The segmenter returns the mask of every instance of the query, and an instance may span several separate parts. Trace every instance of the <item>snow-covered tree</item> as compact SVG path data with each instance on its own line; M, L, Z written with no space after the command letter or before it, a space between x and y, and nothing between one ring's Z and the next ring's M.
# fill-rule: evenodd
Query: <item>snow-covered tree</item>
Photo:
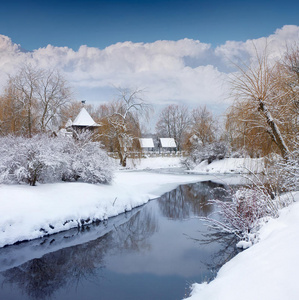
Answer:
M298 130L298 111L299 82L298 70L299 52L297 47L287 54L284 61L273 63L269 63L267 49L261 54L257 54L256 61L249 65L244 64L237 66L239 71L232 79L233 93L235 100L230 116L236 115L235 123L242 123L247 125L244 128L244 145L251 144L250 140L246 141L250 135L254 136L253 141L259 139L259 144L270 144L263 136L267 135L281 153L282 157L287 158L290 151L290 147L294 138L296 138Z
M140 123L139 121L140 117L146 117L150 109L150 107L143 99L142 91L138 89L135 90L119 88L118 91L118 97L116 101L107 106L103 107L107 115L99 119L102 125L100 131L101 138L108 149L111 147L113 150L118 152L120 159L120 164L125 167L127 158L130 151L139 147L138 139L141 135L140 128Z
M0 182L7 183L26 183L34 186L37 182L42 183L62 181L74 181L78 180L91 183L107 183L112 180L113 172L113 167L109 157L98 142L93 142L88 134L84 133L77 140L70 138L53 138L43 135L36 135L31 138L8 136L0 138L0 151L2 154L0 160Z

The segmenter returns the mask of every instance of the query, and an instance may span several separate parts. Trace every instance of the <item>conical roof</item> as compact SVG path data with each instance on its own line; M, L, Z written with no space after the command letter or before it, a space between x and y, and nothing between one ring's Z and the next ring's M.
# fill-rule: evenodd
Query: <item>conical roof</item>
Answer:
M71 127L73 124L72 120L69 118L65 126L65 128Z
M100 126L100 125L96 123L84 107L83 107L80 112L77 116L72 124L74 126Z

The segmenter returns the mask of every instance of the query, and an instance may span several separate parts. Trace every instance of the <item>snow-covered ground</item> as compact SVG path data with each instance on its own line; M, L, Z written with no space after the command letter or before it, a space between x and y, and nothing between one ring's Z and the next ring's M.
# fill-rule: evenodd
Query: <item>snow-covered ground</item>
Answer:
M137 160L128 160L128 167L139 171L132 172L118 171L112 184L108 185L95 185L83 183L67 183L45 184L34 187L22 185L0 185L0 247L20 241L32 239L58 232L97 220L102 220L119 214L146 203L149 199L153 199L174 188L181 183L197 182L208 178L195 175L183 175L149 174L139 170L174 168L181 168L180 157L156 157ZM199 168L194 171L201 174L213 173L232 173L232 169L239 170L236 166L239 159L227 159L220 161L216 161L209 165L211 171L201 172ZM248 162L246 167L250 168L253 164Z
M264 159L262 158L257 159L247 158L226 158L222 160L216 160L209 164L207 161L204 161L198 165L192 170L188 170L187 173L206 174L238 174L259 173L264 170ZM134 159L127 159L127 168L131 169L144 170L150 169L173 168L179 168L184 166L181 163L181 157L148 157L150 158ZM115 160L116 167L119 163L118 160Z
M173 168L177 168L182 167L181 162L181 158L179 157L147 157L149 158L135 159L127 159L127 168L132 169L143 170L150 169ZM117 159L117 164L119 164L119 162Z
M222 160L216 160L209 164L207 161L204 161L195 167L191 172L199 174L225 174L232 173L236 174L236 173L240 174L251 173L259 173L263 171L264 167L264 162L263 158L256 159L248 158L226 158Z
M208 176L188 175L153 174L140 171L118 171L111 185L96 185L84 183L66 183L44 184L33 187L25 185L0 185L0 247L20 241L32 239L69 229L79 225L89 223L96 220L103 220L108 218L130 210L173 189L182 183L190 183L210 179Z
M193 284L191 296L187 300L250 300L254 299L273 300L296 300L299 296L299 288L297 275L299 268L298 250L299 244L299 192L295 196L296 202L290 206L281 210L279 218L272 219L261 228L260 233L260 241L248 249L240 253L221 268L214 280L209 283Z

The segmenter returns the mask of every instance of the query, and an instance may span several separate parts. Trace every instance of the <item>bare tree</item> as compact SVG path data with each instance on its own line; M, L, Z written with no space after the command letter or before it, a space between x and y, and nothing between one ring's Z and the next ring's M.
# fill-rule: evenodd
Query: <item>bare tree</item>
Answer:
M276 65L272 65L268 62L267 49L265 49L261 55L257 54L257 61L255 65L249 66L245 64L241 66L237 66L240 72L232 78L232 84L233 88L232 91L235 98L235 105L244 108L258 116L256 119L259 122L253 122L248 118L244 121L249 122L257 127L263 128L277 146L281 153L282 157L287 158L289 151L289 149L286 143L285 138L280 129L278 120L272 112L276 109L279 110L280 103L279 102L282 98L280 92L277 92L279 87L277 79L273 76ZM246 114L250 116L251 113Z
M197 137L201 142L203 146L204 146L211 143L215 141L216 137L217 125L217 121L214 117L212 113L205 106L201 107L199 107L195 109L193 109L191 116L192 124L191 133L192 135L196 135Z
M265 122L260 114L250 106L250 110L248 107L248 103L239 103L230 107L226 115L225 130L225 139L229 142L231 146L233 151L240 151L244 153L242 154L247 154L251 157L257 157L261 155L268 155L268 154L276 151L277 147L273 141L270 136L261 124Z
M3 135L13 134L16 135L21 135L26 133L26 112L22 103L18 101L17 92L9 82L2 96L0 96L0 134Z
M44 132L58 124L61 113L61 109L69 104L71 97L71 91L62 75L58 71L54 70L41 70L38 80L35 93L37 100L39 104L40 114L39 122L40 130Z
M187 106L183 105L169 105L163 109L161 113L158 121L156 125L156 131L159 136L164 137L174 138L177 144L178 150L181 150L183 143L188 131L190 124L190 117L189 112Z
M279 100L278 105L279 110L275 112L280 123L281 130L282 130L288 143L289 147L293 148L297 148L298 141L299 123L299 45L291 47L288 47L285 55L283 59L276 64L275 72L273 73L273 77L277 84L277 88L275 92L276 98Z
M126 88L118 88L118 96L116 101L98 110L102 116L100 120L102 125L100 129L102 137L106 138L105 144L118 152L120 159L120 164L125 167L129 151L130 151L139 147L138 138L141 136L139 120L141 116L147 117L151 107L143 99L143 95L142 90L138 89L133 90ZM107 116L103 116L106 112Z
M5 102L6 108L10 112L8 116L4 116L2 122L6 123L6 128L8 128L10 124L16 123L15 117L17 117L20 128L17 130L11 130L11 132L17 132L21 134L25 134L30 137L36 132L44 132L48 130L53 130L53 125L57 126L60 120L61 110L68 105L71 95L70 89L67 85L66 81L59 72L53 70L35 69L30 65L24 65L15 76L10 76L8 82L5 93L2 99L1 103Z
M9 85L11 85L11 89L15 92L14 96L19 103L19 104L25 112L26 116L26 120L25 124L28 136L31 137L33 131L37 116L37 102L35 96L35 91L38 84L38 79L40 75L40 71L35 71L30 65L26 65L22 67L17 75L9 78Z

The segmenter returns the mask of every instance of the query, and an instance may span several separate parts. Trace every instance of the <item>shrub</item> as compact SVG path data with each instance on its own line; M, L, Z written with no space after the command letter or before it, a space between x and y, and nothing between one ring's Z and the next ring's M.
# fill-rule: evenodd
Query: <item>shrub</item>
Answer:
M196 142L192 147L188 158L183 160L182 163L183 164L189 169L193 168L197 165L206 160L209 164L215 160L219 160L223 159L228 156L229 152L229 146L224 142L215 142L204 146L200 143Z
M256 184L250 187L244 187L239 189L235 192L231 191L231 201L225 201L216 199L209 202L218 208L218 213L220 216L220 220L210 217L212 216L201 218L209 223L212 228L222 232L236 235L238 239L253 243L256 235L255 234L264 218L269 217L278 217L278 208L277 203L273 200L268 188L261 184Z
M91 141L90 135L86 134L79 135L77 140L69 138L52 138L42 135L37 135L30 139L22 137L14 137L12 136L0 138L0 150L2 154L0 161L0 182L7 183L26 183L34 186L38 182L44 183L48 182L67 181L73 181L80 180L84 182L95 183L107 183L111 181L113 169L108 156L105 151L101 149L100 143Z

